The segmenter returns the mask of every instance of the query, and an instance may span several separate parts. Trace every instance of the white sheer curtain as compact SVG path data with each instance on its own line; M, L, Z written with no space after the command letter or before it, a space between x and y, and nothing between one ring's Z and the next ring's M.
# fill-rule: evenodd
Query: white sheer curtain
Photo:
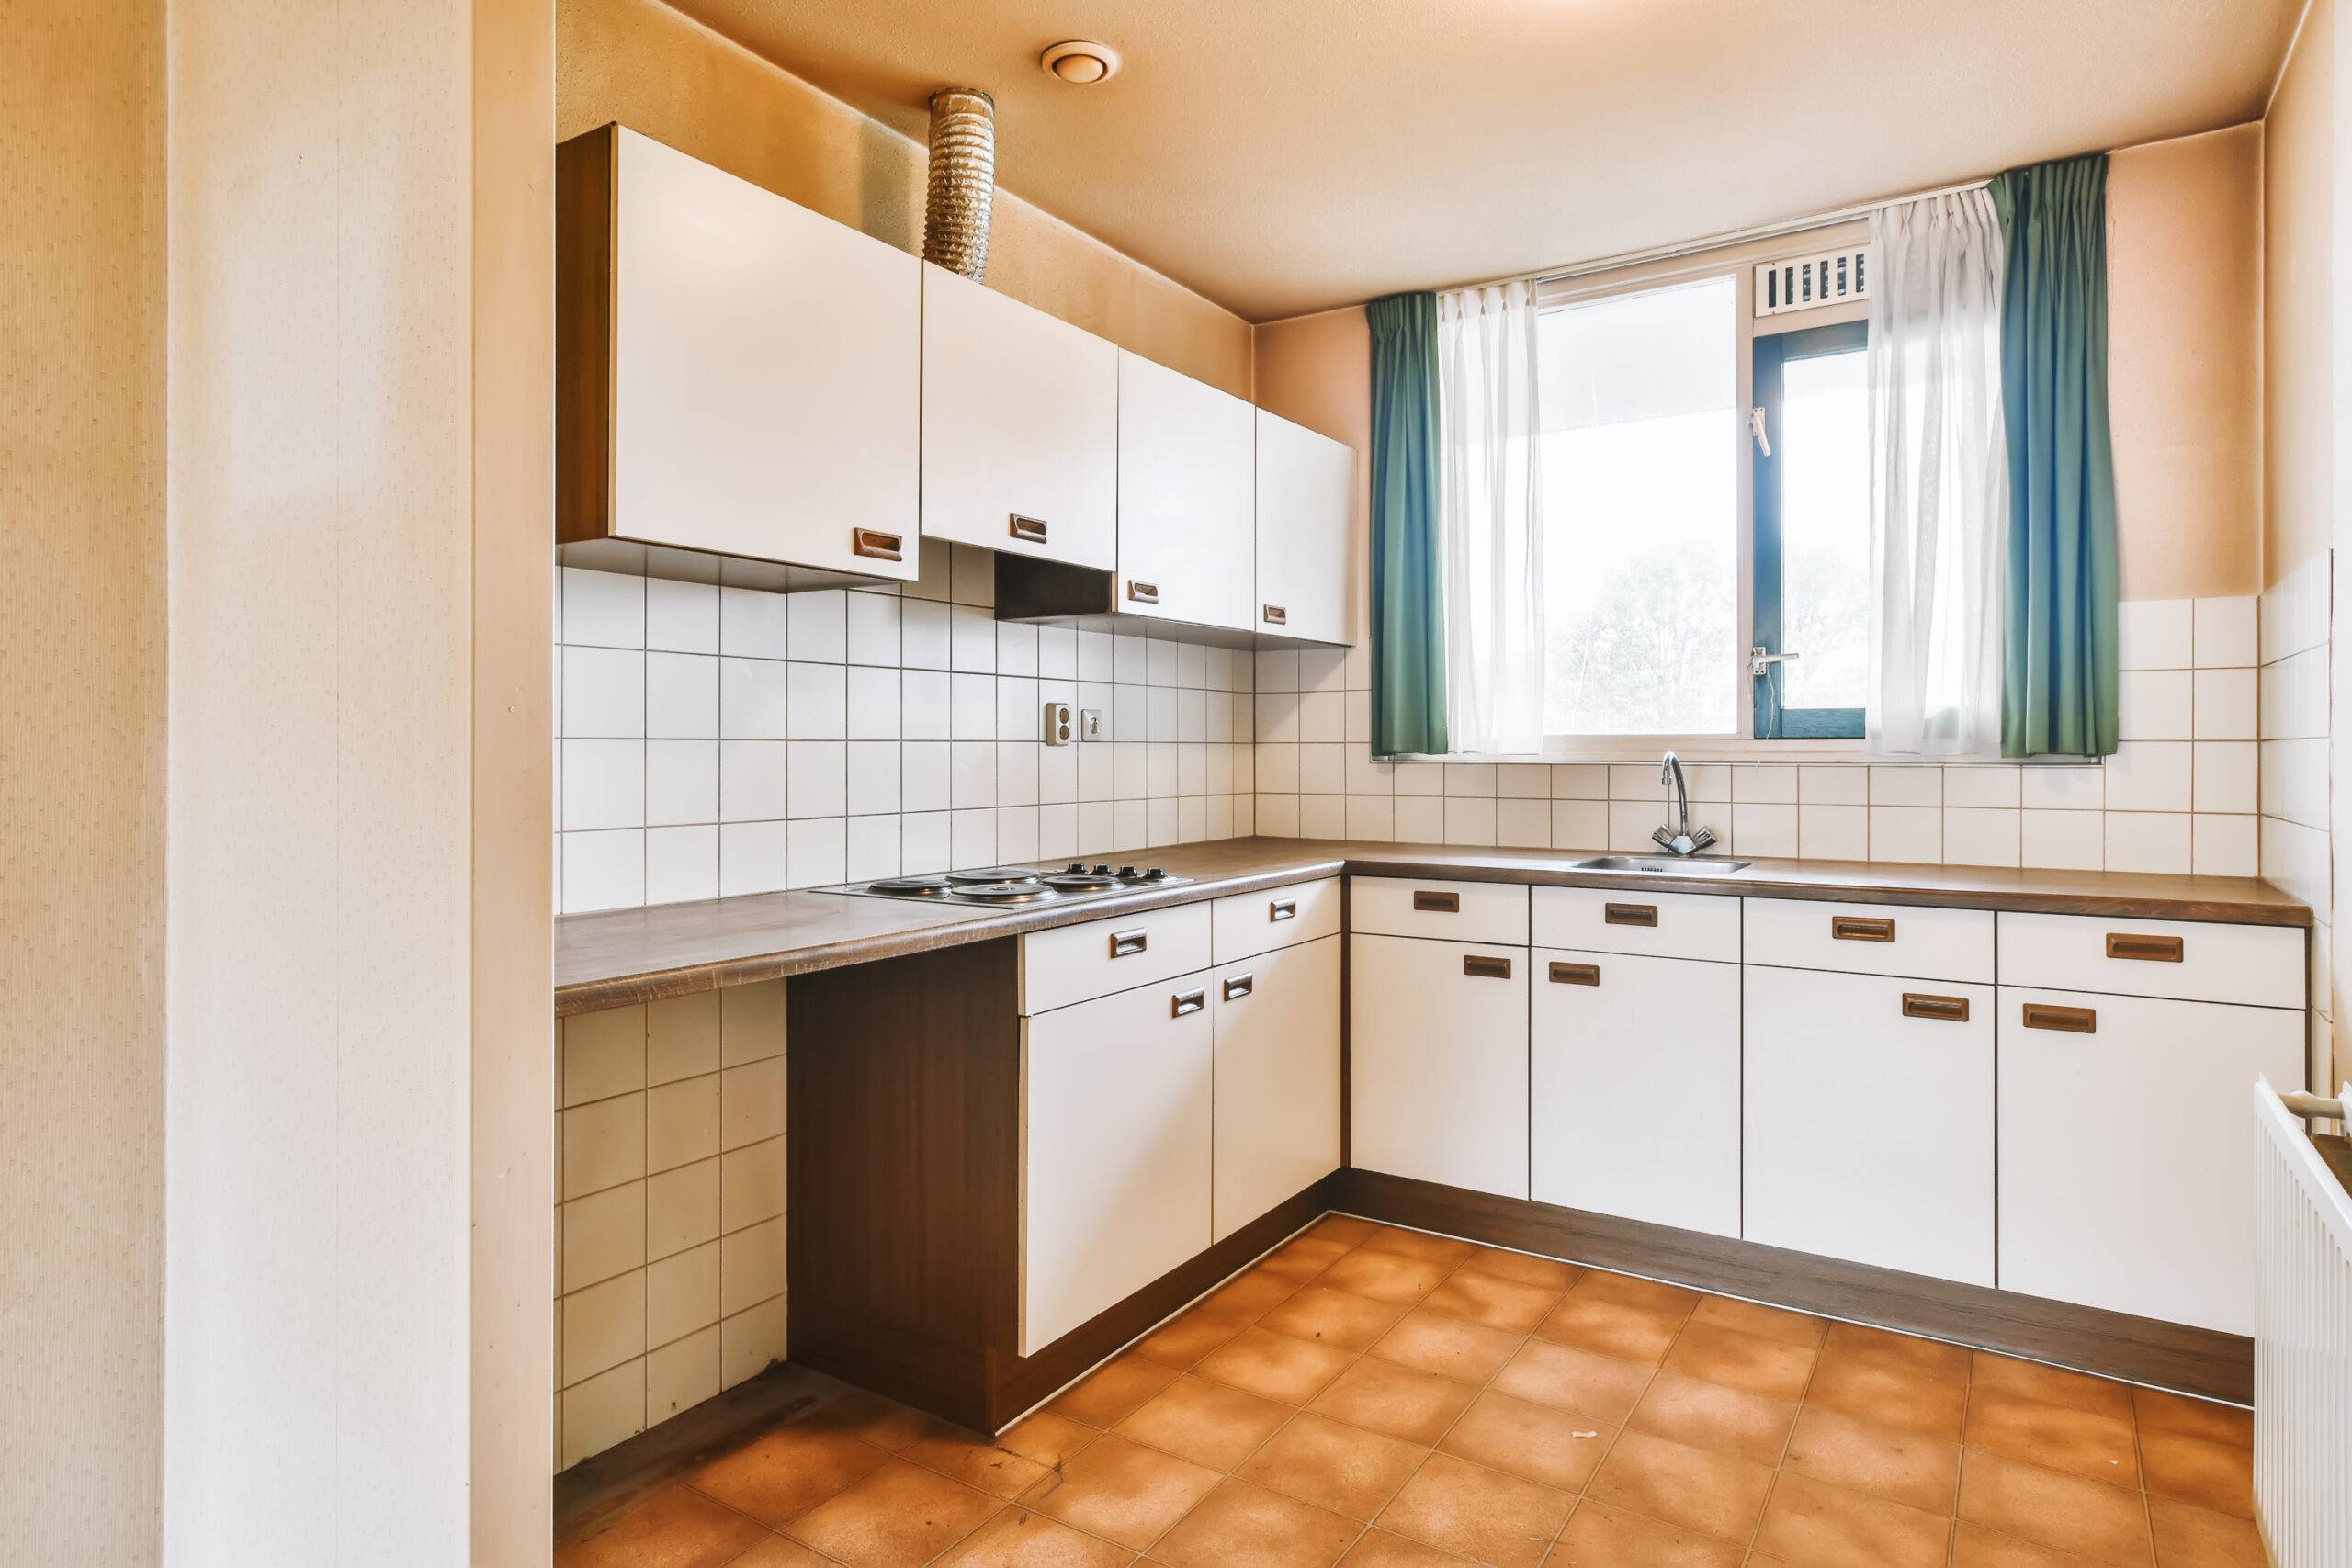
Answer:
M1541 751L1544 716L1544 572L1538 461L1537 319L1533 286L1525 281L1441 294L1438 299L1441 504L1450 746L1456 752L1513 754Z
M1992 198L1978 190L1890 205L1872 213L1873 263L1867 359L1871 424L1872 618L1865 750L1890 755L1997 756L2001 745L2003 597L2008 502L1999 349L2006 243Z

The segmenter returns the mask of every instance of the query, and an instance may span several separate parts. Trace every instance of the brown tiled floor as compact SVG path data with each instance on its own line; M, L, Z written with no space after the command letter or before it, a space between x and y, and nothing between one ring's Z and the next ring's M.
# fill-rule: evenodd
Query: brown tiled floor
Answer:
M991 1443L869 1395L851 1394L707 1465L558 1551L557 1568L790 1568L928 1563L1111 1568L1141 1561L1169 1568L1421 1568L1466 1561L1521 1567L2053 1568L2086 1563L2224 1568L2264 1562L2251 1518L2251 1430L2247 1414L2022 1361L1335 1216L1311 1229Z

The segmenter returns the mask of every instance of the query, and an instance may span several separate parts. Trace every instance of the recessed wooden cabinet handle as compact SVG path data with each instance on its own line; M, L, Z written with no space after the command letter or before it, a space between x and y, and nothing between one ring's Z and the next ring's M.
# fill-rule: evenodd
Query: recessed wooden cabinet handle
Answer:
M1895 921L1890 918L1834 917L1831 923L1833 939L1892 943L1895 939Z
M1607 903L1604 908L1604 923L1612 926L1655 928L1658 925L1657 906L1613 903Z
M2096 1013L2094 1009L2028 1003L2022 1008L2022 1023L2028 1028L2089 1034L2096 1032Z
M853 553L856 556L896 562L902 560L903 536L864 528L853 528Z
M1130 580L1128 585L1128 598L1136 603L1158 604L1159 598L1159 592L1156 584Z
M1046 521L1016 514L1009 514L1009 532L1012 537L1029 542L1044 543L1047 541L1048 525Z
M1205 1006L1205 990L1200 987L1190 990L1171 995L1171 1017L1182 1017L1200 1010Z
M1512 974L1511 961L1507 958L1472 954L1464 956L1463 972L1466 976L1508 979Z
M1412 908L1417 912L1459 913L1461 897L1455 892L1418 890L1413 894Z
M1902 1012L1905 1017L1947 1021L1966 1022L1970 1016L1969 998L1905 992L1902 998Z
M1600 984L1600 971L1597 964L1555 961L1548 964L1548 976L1551 983L1594 987Z
M2110 959L2177 963L2184 962L2184 940L2180 937L2146 934L2109 933L2105 938L2105 953Z
M1109 941L1110 955L1113 959L1144 953L1148 946L1148 931L1139 928L1127 931L1111 932Z
M1267 604L1262 607L1262 618L1266 623L1277 625L1285 625L1287 618L1286 608L1279 605Z
M1295 897L1272 899L1269 906L1269 919L1273 923L1295 919L1297 914L1297 901Z
M1228 1002L1252 994L1254 987L1254 974L1245 974L1227 978L1223 984L1223 998Z

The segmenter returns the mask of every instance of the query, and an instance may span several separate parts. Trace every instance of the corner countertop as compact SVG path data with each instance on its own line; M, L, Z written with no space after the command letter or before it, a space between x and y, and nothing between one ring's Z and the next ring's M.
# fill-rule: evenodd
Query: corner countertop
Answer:
M899 900L806 890L561 917L554 924L554 1004L558 1017L912 953L1345 873L1722 895L1822 899L2309 928L2310 908L2258 879L1758 858L1747 870L1717 875L1599 874L1571 868L1599 852L1497 849L1251 837L1170 847L1150 852L1151 863L1194 880L1185 886L1021 909L942 908Z

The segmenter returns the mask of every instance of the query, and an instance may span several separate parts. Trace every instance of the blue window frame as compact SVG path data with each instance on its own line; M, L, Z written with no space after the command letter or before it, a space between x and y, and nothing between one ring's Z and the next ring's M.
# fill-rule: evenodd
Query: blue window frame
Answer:
M1759 427L1751 442L1753 464L1753 600L1752 614L1754 736L1758 739L1860 739L1865 731L1862 706L1787 705L1781 699L1789 691L1788 660L1802 658L1808 649L1788 647L1790 631L1797 623L1796 607L1786 603L1790 574L1784 550L1784 469L1789 457L1783 404L1790 367L1801 361L1861 354L1867 344L1867 322L1852 321L1754 338L1752 392ZM1866 637L1867 602L1861 608ZM1815 649L1816 660L1826 650Z

